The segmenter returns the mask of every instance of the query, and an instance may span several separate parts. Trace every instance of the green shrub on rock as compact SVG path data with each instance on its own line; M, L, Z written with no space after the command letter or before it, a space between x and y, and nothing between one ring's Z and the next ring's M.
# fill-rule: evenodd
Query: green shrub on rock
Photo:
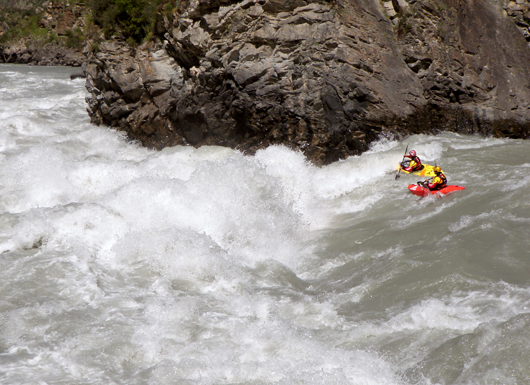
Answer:
M118 33L122 34L130 43L140 43L153 32L157 11L167 12L168 7L172 8L172 2L164 0L88 0L87 5L91 10L95 23L100 26L103 31L106 38Z

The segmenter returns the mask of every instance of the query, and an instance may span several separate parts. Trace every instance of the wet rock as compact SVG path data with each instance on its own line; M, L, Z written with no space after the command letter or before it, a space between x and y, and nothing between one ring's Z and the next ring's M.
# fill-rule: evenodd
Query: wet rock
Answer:
M81 72L76 72L71 74L70 77L71 80L82 78L86 78L86 76L84 72L80 71Z

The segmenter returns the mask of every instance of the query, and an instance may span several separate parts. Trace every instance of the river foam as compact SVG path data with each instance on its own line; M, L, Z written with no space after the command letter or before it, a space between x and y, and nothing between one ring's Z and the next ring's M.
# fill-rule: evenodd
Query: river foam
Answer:
M529 248L528 142L444 133L437 136L416 135L403 142L380 139L367 153L319 168L307 162L301 153L276 145L250 156L222 147L174 147L155 152L129 142L120 132L90 125L85 111L83 82L69 80L67 69L1 65L0 72L0 234L0 374L3 383L74 384L344 384L367 385L501 384L522 385L529 376L530 311ZM466 189L444 197L419 198L409 193L406 186L422 178L404 174L395 179L398 164L407 148L416 150L426 164L440 164L452 184L463 184Z

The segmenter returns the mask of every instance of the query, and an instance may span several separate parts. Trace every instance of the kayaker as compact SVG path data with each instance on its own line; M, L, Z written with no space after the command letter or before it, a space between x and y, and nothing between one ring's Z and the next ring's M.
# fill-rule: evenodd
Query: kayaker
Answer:
M432 178L432 180L429 184L429 180L424 181L422 184L423 186L428 188L432 191L435 191L440 190L447 186L447 179L446 177L439 166L435 166L433 169L434 173L435 171L436 176Z
M408 155L404 155L404 158L409 158L408 165L409 166L405 167L404 166L407 161L403 161L402 164L402 168L404 171L411 172L422 170L424 167L419 157L417 156L416 151L412 150L411 150Z

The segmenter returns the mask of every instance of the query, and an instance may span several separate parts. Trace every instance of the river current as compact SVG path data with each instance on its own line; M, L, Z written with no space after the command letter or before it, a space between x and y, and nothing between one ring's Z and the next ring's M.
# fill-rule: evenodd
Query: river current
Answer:
M86 110L84 80L69 80L72 69L0 64L0 384L153 384L202 384L523 385L530 383L530 141L487 138L446 133L437 136L417 135L400 142L381 139L368 152L321 168L309 164L301 154L277 145L250 156L222 147L175 147L156 152L130 142L119 132L91 125ZM441 165L450 182L466 188L444 197L416 197L406 187L424 178L403 174L396 180L396 168L407 147L415 150L425 163Z

